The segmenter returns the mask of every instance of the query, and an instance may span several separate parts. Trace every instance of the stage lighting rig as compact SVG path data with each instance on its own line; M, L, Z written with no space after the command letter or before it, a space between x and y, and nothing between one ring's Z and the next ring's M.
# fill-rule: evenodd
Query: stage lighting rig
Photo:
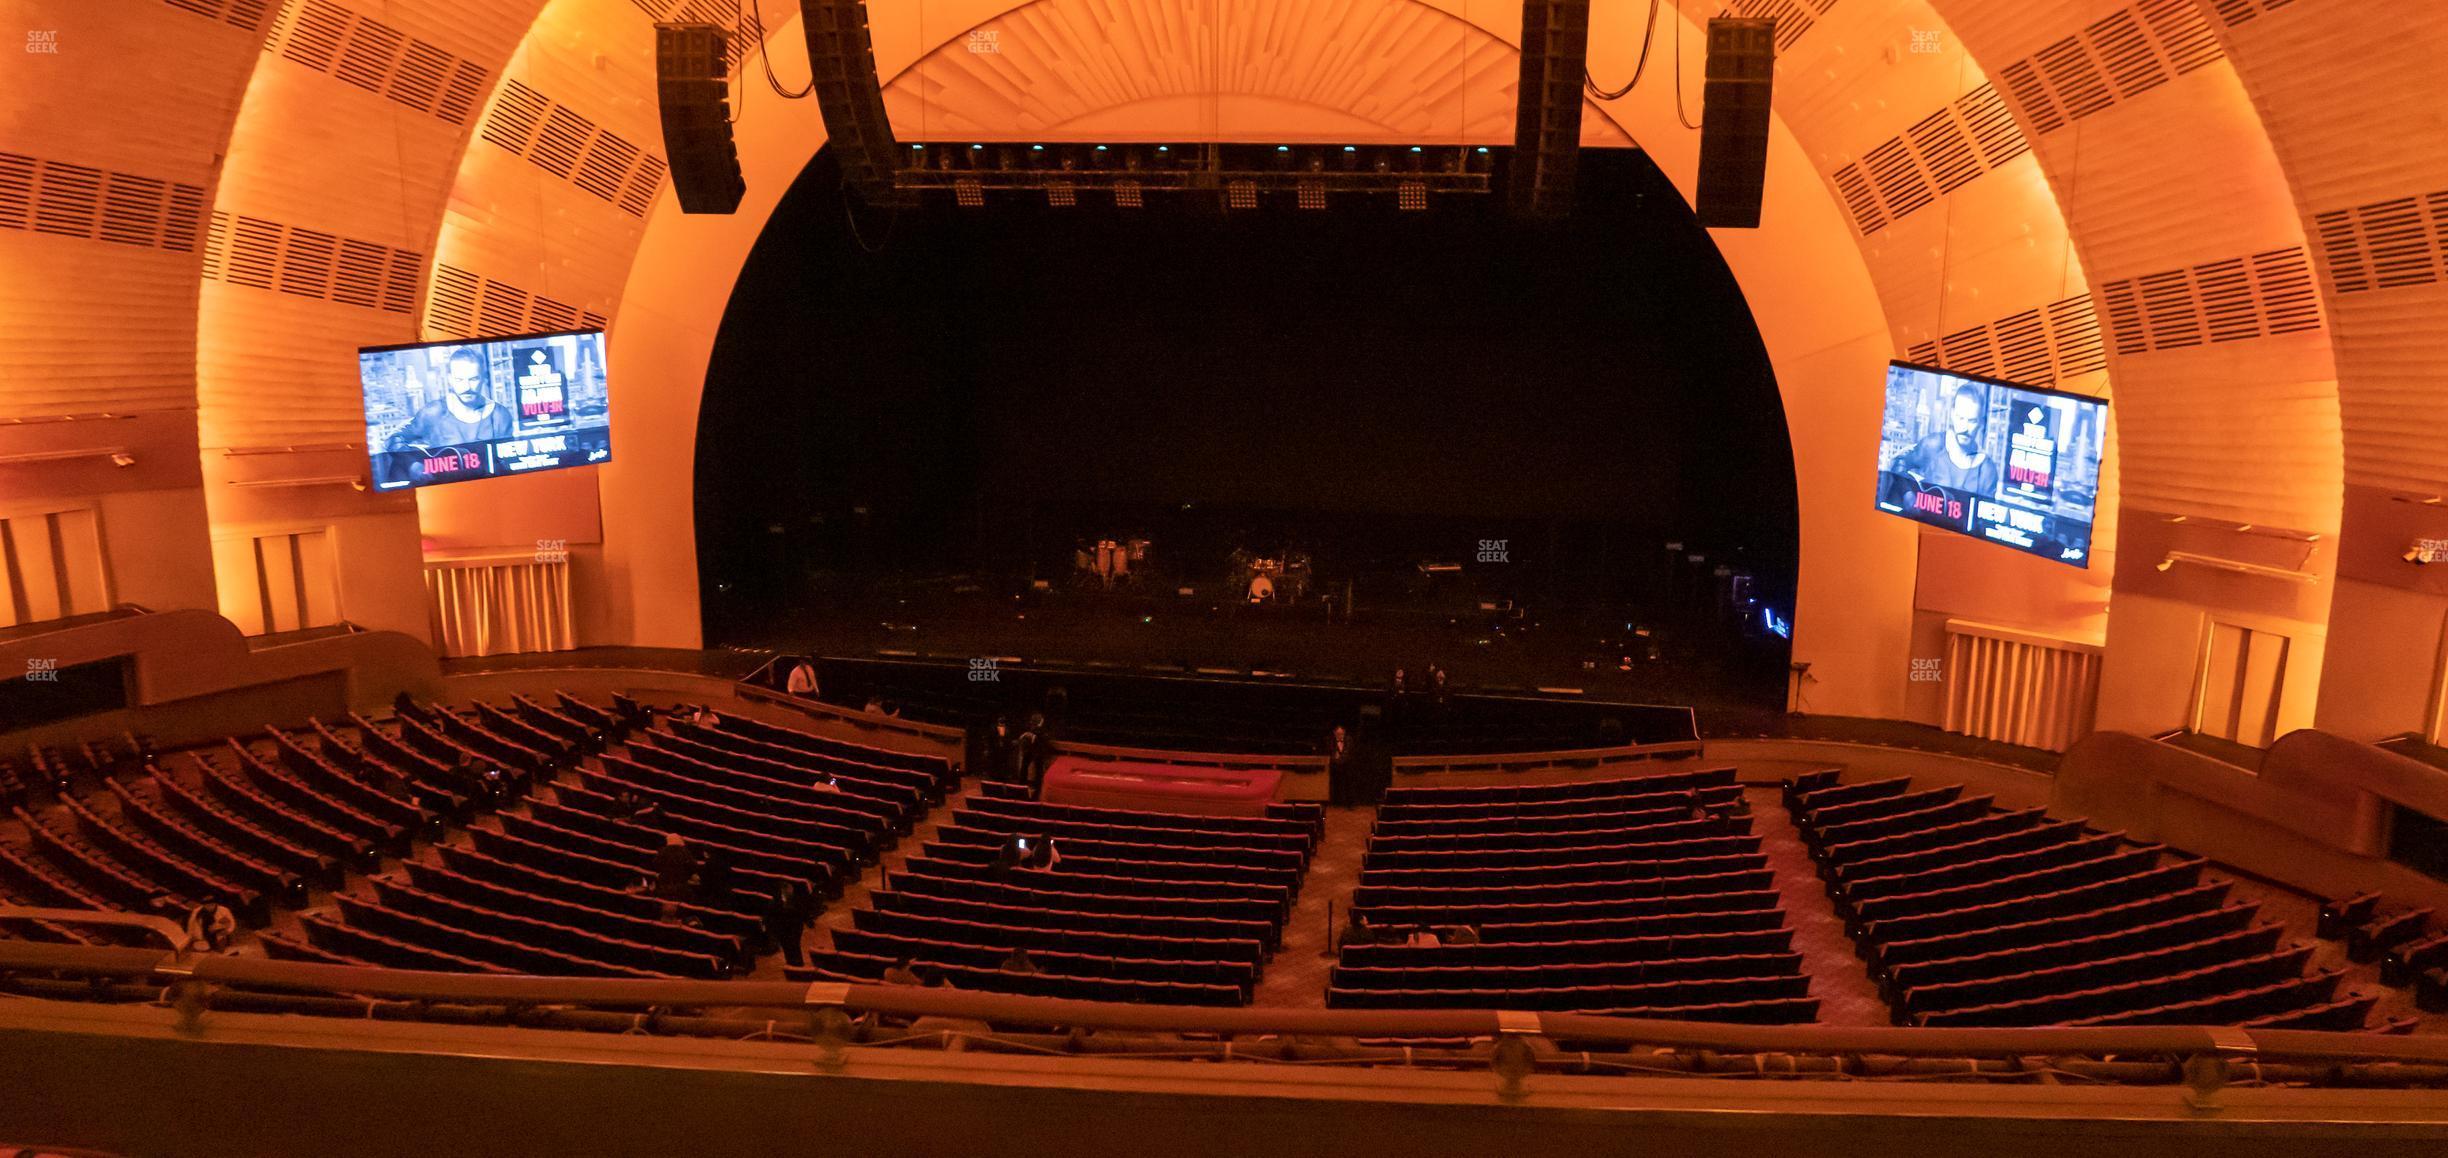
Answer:
M1389 197L1403 210L1425 210L1435 196L1489 193L1504 152L1484 146L1109 143L931 142L904 145L894 184L902 195L949 190L963 207L980 207L995 197L1027 192L1058 206L1105 203L1139 209L1152 201L1200 199L1239 210L1279 202L1314 210L1357 198Z

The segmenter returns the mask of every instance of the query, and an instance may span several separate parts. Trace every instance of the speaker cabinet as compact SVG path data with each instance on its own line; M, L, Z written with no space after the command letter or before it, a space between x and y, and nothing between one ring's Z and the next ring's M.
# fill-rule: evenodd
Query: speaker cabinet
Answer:
M731 129L727 90L726 33L720 26L698 23L657 23L656 28L657 91L664 143L676 195L684 214L727 214L735 212L746 190Z
M903 158L884 108L870 40L866 6L863 0L800 0L814 91L832 152L851 191L871 206L909 204L915 197L896 188L893 177Z
M1770 119L1775 51L1773 20L1724 18L1709 20L1701 146L1695 211L1700 225L1717 228L1755 228L1759 225Z
M1507 176L1508 207L1517 215L1533 218L1559 217L1572 209L1579 151L1590 10L1589 0L1526 0L1524 5L1514 151Z

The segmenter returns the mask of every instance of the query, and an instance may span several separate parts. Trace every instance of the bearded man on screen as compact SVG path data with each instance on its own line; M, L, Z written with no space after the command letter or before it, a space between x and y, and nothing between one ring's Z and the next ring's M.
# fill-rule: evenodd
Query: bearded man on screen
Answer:
M1995 496L2001 477L2000 464L1989 455L1987 442L1988 400L1986 389L1972 382L1959 386L1950 399L1946 428L1923 439L1900 459L1895 469L1927 484L1985 497Z
M422 409L393 439L393 449L426 448L488 442L513 436L510 412L493 397L485 361L473 351L461 349L449 356L445 393Z

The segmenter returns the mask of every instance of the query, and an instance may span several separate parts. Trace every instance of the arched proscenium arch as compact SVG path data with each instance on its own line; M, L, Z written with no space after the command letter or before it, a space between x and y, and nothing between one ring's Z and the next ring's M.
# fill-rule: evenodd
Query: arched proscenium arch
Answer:
M1893 346L1886 319L1845 217L1790 132L1779 122L1773 131L1762 228L1718 233L1719 247L1744 290L1777 376L1794 448L1801 530L1795 657L1813 667L1812 711L1871 716L1899 715L1910 632L1916 538L1911 525L1877 515L1867 497L1881 403L1877 384ZM611 631L642 645L695 646L700 642L692 492L697 413L714 338L736 277L782 194L824 143L822 124L811 101L778 106L768 99L738 125L739 149L750 191L736 216L681 216L665 198L639 247L614 327L612 359L627 388L615 415L615 442L624 449L601 475ZM1641 146L1688 197L1697 173L1698 135L1680 127L1670 86L1672 39L1660 38L1649 80L1604 114ZM927 5L870 9L878 70L887 78L1021 5L1002 0ZM1510 44L1518 42L1519 5L1422 0ZM1617 28L1593 40L1591 68L1602 75L1629 75L1640 39ZM1683 30L1684 74L1695 90L1702 52L1698 28ZM769 44L797 45L796 21L775 30Z

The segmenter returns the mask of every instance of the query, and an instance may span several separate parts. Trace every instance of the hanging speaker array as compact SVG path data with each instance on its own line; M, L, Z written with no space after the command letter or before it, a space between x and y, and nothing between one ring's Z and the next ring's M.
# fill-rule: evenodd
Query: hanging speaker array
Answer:
M1755 228L1759 225L1768 141L1775 56L1775 23L1766 19L1721 18L1709 20L1702 134L1695 206L1700 225L1716 228Z
M657 93L665 149L676 194L684 214L727 214L735 212L746 190L733 137L728 99L727 34L720 26L702 23L657 23L656 28Z
M861 0L801 0L802 22L810 64L812 85L827 135L827 147L839 163L846 187L868 205L902 205L912 203L914 195L897 187L895 175L902 161L901 151L885 111L869 33L866 4Z
M1584 83L1587 73L1589 0L1524 0L1514 149L1507 178L1509 208L1520 216L1538 218L1563 216L1572 206L1580 143Z

